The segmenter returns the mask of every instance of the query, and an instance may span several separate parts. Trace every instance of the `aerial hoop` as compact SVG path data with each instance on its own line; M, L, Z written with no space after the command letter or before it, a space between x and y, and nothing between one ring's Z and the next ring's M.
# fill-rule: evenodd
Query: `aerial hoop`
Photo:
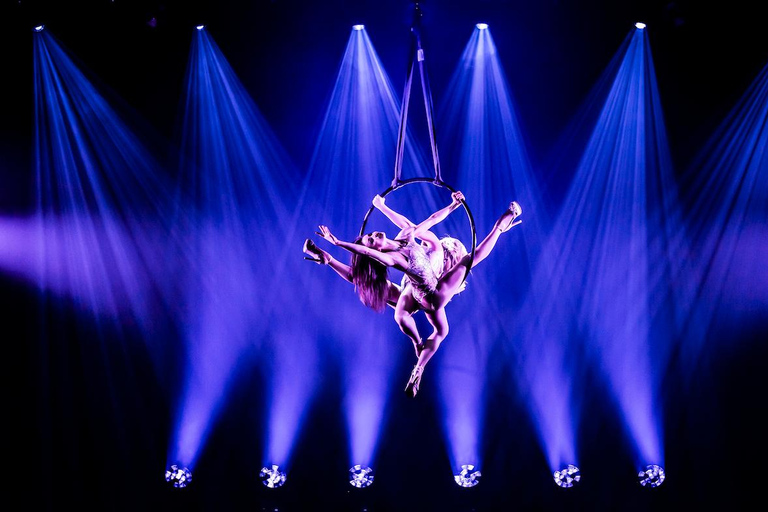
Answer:
M453 194L456 190L441 180L424 177L416 177L400 181L379 194L383 199L389 194L402 187L416 183L427 183L438 187L447 189ZM469 266L470 270L474 261L477 239L474 219L470 209L466 201L462 200L461 202L467 216L471 231L471 236L472 240L471 245ZM366 226L369 218L375 207L372 205L365 214L360 230L359 235L362 236L365 234ZM464 277L465 281L468 273Z

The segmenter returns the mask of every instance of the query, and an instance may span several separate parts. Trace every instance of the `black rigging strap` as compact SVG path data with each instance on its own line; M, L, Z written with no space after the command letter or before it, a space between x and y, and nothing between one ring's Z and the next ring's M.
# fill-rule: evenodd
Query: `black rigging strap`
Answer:
M430 139L436 182L442 182L441 172L436 138L432 97L424 62L424 52L421 41L420 32L420 22L422 13L417 1L415 4L414 17L411 29L411 43L409 55L409 61L401 107L399 129L393 182L391 187L396 187L401 181L401 176L407 123L408 109L413 78L414 68L418 65Z

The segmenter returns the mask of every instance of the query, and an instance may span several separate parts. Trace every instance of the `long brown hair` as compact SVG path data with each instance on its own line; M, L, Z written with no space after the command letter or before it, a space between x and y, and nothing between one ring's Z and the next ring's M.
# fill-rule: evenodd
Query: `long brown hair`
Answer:
M353 253L350 266L352 270L352 280L356 291L362 303L378 312L383 312L387 305L388 275L388 267L369 257ZM353 243L362 245L362 237L358 237Z

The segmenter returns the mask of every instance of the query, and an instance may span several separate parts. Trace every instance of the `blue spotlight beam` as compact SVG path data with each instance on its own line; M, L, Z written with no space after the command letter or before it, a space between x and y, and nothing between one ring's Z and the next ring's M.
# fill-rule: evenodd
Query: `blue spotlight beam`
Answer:
M659 393L659 369L666 367L671 339L669 325L661 325L654 329L654 304L665 301L670 285L669 234L681 225L668 224L679 218L666 195L675 196L658 95L645 31L632 30L619 53L620 63L578 167L573 186L566 201L566 211L574 212L578 220L571 229L581 232L568 257L567 275L580 274L568 289L574 291L581 288L571 299L577 305L578 330L592 342L592 355L603 370L615 398L638 462L663 459Z
M88 310L116 318L127 312L147 330L156 312L151 309L153 294L166 292L167 276L171 270L165 267L165 255L173 240L170 229L172 187L163 179L160 167L142 142L106 99L106 91L97 89L77 66L64 48L49 31L34 34L35 62L35 159L37 183L40 254L35 260L40 287L71 295Z
M545 237L549 218L548 207L542 202L537 175L533 172L515 110L515 104L490 31L475 29L452 76L443 105L441 119L447 147L452 151L448 160L456 167L443 169L472 202L481 231L494 222L500 210L513 199L522 204L525 229L520 231L523 245L517 242L500 247L503 260L512 259L517 263L514 268L481 277L491 286L512 292L522 301L526 284L530 279L530 268Z
M240 371L249 371L244 365L253 362L252 354L275 354L275 365L264 365L269 405L279 404L280 410L265 423L286 434L272 436L280 447L269 451L279 464L287 464L291 447L311 396L310 379L286 385L284 375L312 375L312 346L302 349L313 338L289 320L296 310L294 282L287 276L298 275L301 260L288 257L300 244L295 227L300 179L297 172L208 30L195 30L187 68L182 139L182 196L194 205L194 217L177 227L188 241L183 256L190 269L183 279L186 294L179 320L188 350L186 380L177 405L177 423L168 458L193 467L232 385L236 383ZM307 357L293 358L281 347L289 347Z
M390 176L393 152L398 140L398 98L364 27L353 27L341 61L314 152L302 189L296 222L302 232L308 235L315 232L320 223L332 226L335 231L353 236L359 230L362 216L371 206L371 199L382 190L383 177ZM306 279L301 306L312 318L307 323L318 329L311 338L319 341L318 351L328 351L328 357L336 359L345 382L365 382L366 386L347 386L341 403L348 433L350 464L374 465L380 437L388 413L391 372L399 351L392 349L394 343L401 343L404 352L407 342L389 315L378 315L364 308L354 296L354 289L329 270L305 263L302 271L296 274ZM391 195L387 202L413 219L423 219L447 200L436 187L426 186L413 193L406 189ZM406 132L402 154L404 168L420 170L429 167ZM377 212L369 217L370 228L390 232L394 227ZM311 300L323 296L323 301Z
M356 233L361 219L349 215L349 211L359 211L361 216L370 206L372 197L381 191L382 177L388 175L393 161L392 149L398 144L399 101L366 30L352 30L342 59L307 175L302 185L302 193L298 210L302 212L307 232L315 231L320 219L346 233ZM404 147L403 167L420 170L426 167L424 159L406 135ZM436 207L438 202L428 202L423 210L428 215L428 208ZM418 216L423 212L419 210L412 215Z
M572 393L573 385L590 363L601 368L627 431L627 438L638 464L663 458L659 394L661 370L667 366L674 339L674 319L665 312L675 304L670 298L675 262L685 249L680 233L682 227L676 191L646 32L632 29L600 81L598 91L603 97L589 132L584 149L574 151L576 172L561 210L538 261L523 312L536 320L523 326L521 339L535 349L525 352L539 363L526 371L536 414L545 414L541 432L553 468L577 460L573 441L578 422L580 397Z
M452 76L441 110L442 141L450 153L443 171L464 192L477 214L476 222L481 232L493 223L500 210L513 199L522 204L524 229L512 233L498 244L487 265L496 267L471 276L467 282L473 296L473 304L457 300L453 315L462 318L462 324L451 328L461 343L451 344L442 349L443 363L439 368L441 402L444 430L452 462L456 466L467 460L481 461L483 447L484 385L510 386L509 367L518 368L525 345L517 334L528 315L521 309L531 280L531 271L545 236L548 214L540 195L536 176L532 169L516 114L514 101L489 28L478 27L474 29ZM535 375L537 361L531 356L525 363ZM531 380L520 370L521 386Z

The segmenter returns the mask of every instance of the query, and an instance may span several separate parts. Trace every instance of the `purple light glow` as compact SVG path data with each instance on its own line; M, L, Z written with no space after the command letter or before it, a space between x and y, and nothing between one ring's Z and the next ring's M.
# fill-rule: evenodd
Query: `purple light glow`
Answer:
M348 365L346 369L349 381L356 384L349 387L344 394L344 411L348 432L350 459L370 466L375 462L379 439L386 421L388 409L387 390L390 380L391 368L396 367L391 345L394 341L380 338L368 341L372 345L345 359ZM366 361L379 361L374 367L369 366Z
M193 466L210 429L213 417L220 406L242 355L257 346L260 337L256 334L263 328L259 325L264 309L258 304L258 281L250 261L250 254L237 237L214 231L217 226L210 225L207 229L200 227L197 234L199 247L197 256L200 272L188 277L189 296L185 305L186 344L189 352L187 376L178 411L178 432L174 447L176 451L171 453L172 458Z
M99 219L86 215L53 218L49 217L41 224L40 219L0 219L0 233L4 243L0 255L0 269L39 285L42 290L73 299L83 310L116 318L131 312L139 319L149 320L153 313L147 309L153 295L152 273L160 269L148 269L145 265L147 255L156 254L159 259L163 249L162 245L142 244L143 240L129 236L124 225L115 219ZM151 233L146 231L146 240L153 239Z
M435 373L437 377L428 380L438 382L437 389L440 398L441 414L441 423L452 467L459 468L465 461L474 461L477 465L482 465L482 435L484 428L485 407L483 393L486 380L484 368L487 358L485 351L477 348L480 342L476 333L487 334L475 326L463 323L452 330L440 352L441 359L432 362L425 372ZM463 317L465 312L471 314L471 306L479 303L467 297L458 297L452 307L452 313ZM482 293L475 287L466 293L476 294Z
M198 298L190 302L190 308L196 312L188 329L187 345L191 356L186 388L180 405L177 438L173 456L189 465L194 465L200 448L208 433L212 419L219 407L230 382L230 377L240 355L250 344L247 322L242 309L229 307L228 301L251 298L246 287L240 287L206 286L200 283L205 300ZM217 268L223 271L218 276L222 279L218 284L226 283L226 279L239 274L224 272L222 267L214 267L209 270ZM240 290L242 295L232 294L233 290ZM207 278L214 278L209 272Z
M727 316L731 313L738 317L742 314L757 313L768 310L768 267L764 264L768 259L768 222L749 221L745 220L738 229L730 229L720 237L718 252L710 269L711 285L703 290L700 300L706 302L710 305L720 303L720 316Z
M685 201L690 211L687 224L692 241L691 260L702 263L694 267L680 265L681 301L687 307L685 321L681 322L684 334L683 354L688 372L696 369L700 357L717 357L717 351L705 350L705 342L712 340L713 326L727 329L730 338L734 331L746 328L753 322L764 320L768 295L768 272L764 263L768 257L768 208L768 188L766 174L768 167L768 132L765 128L768 117L768 64L761 71L707 143L684 178L691 185ZM689 385L695 381L688 375Z
M527 350L521 351L521 370L518 377L522 393L527 397L529 409L533 418L535 427L551 470L559 468L569 461L578 460L575 435L578 425L581 397L575 390L580 378L579 364L569 355L569 347L562 342L568 339L562 324L556 322L562 312L548 312L541 301L539 310L546 325L533 324L520 337L535 345L529 345ZM537 309L531 305L536 301L531 299L523 311L531 312Z
M270 355L278 364L266 369L268 382L267 397L267 423L269 427L265 432L266 437L264 451L265 460L279 463L282 466L290 466L296 440L304 424L304 418L313 398L318 366L317 350L313 333L283 325L280 337L275 337L270 348Z

